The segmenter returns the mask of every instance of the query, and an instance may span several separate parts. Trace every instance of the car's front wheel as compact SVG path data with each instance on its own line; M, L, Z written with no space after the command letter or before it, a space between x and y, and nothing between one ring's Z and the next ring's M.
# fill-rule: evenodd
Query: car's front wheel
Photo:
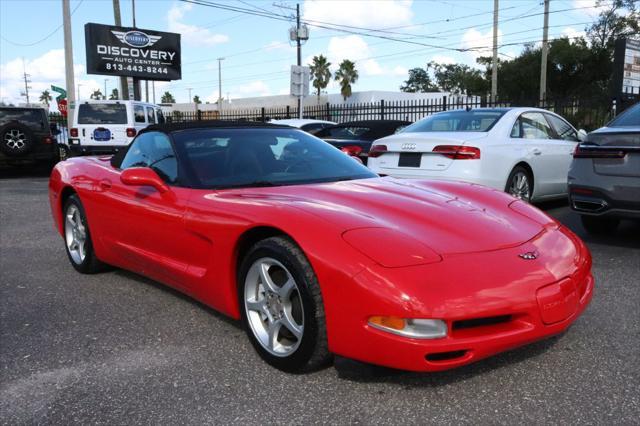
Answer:
M290 372L304 372L314 370L326 364L330 358L328 350L323 303L318 281L310 264L299 247L290 239L283 237L272 237L256 243L245 257L239 269L238 278L239 297L242 319L247 334L255 349L265 361L279 369Z
M610 217L591 216L585 215L581 215L581 220L582 224L586 231L592 234L607 234L615 231L619 224L619 219Z
M103 270L105 266L96 256L94 251L85 211L81 202L78 196L74 194L69 197L65 203L63 210L64 215L63 220L65 246L68 257L73 267L79 272L87 274L95 273Z
M521 166L516 166L511 172L507 180L505 191L511 195L524 201L529 202L531 201L533 190L533 179L528 170Z

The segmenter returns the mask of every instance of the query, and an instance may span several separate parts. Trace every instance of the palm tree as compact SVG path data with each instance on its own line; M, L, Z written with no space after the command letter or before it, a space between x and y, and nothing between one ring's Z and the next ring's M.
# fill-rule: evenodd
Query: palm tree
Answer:
M96 89L98 90L94 90L92 94L90 95L90 99L100 100L104 98L102 93L100 89Z
M167 91L165 91L161 98L161 103L169 104L170 103L174 103L176 102L175 99L171 93Z
M118 100L119 98L119 93L117 88L113 88L115 89L112 89L112 92L109 97L110 100Z
M44 103L47 107L47 110L52 100L52 98L49 91L48 90L44 90L39 98L40 102Z
M314 56L310 65L311 77L313 81L312 85L316 88L318 99L320 96L321 90L327 87L331 79L331 73L330 69L331 63L322 55Z
M352 92L352 84L355 84L359 77L358 72L355 68L355 63L347 59L345 59L340 63L339 68L336 72L334 77L337 82L338 80L341 88L341 93L345 101L351 96Z

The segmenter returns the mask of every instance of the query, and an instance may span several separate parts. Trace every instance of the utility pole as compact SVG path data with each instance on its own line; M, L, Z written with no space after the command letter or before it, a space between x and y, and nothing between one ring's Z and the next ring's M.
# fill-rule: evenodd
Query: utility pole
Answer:
M494 0L493 27L493 51L492 68L491 91L491 98L492 102L495 102L497 97L497 84L498 62L498 18L499 0Z
M156 104L156 97L155 86L155 82L156 81L152 80L152 85L153 99L153 103Z
M300 7L298 2L296 5L296 32L297 54L297 64L299 68L301 65L301 51L300 28ZM301 119L303 118L302 103L302 94L298 98L298 118ZM301 79L303 75L301 72Z
M68 123L72 122L76 105L75 93L74 89L75 85L74 78L73 55L71 21L70 6L70 0L62 0L64 36L65 62L65 81L68 99Z
M128 99L128 93L127 80L125 76L120 76L120 87L119 98L126 100ZM113 0L114 17L115 25L118 26L122 26L121 19L119 0Z
M188 92L188 98L189 98L188 102L191 103L192 101L191 94L193 89L191 88L187 88Z
M80 87L83 86L83 85L79 83L77 86L77 99L79 103L81 97L80 94ZM73 93L73 91L70 92Z
M30 74L27 74L25 69L24 68L24 60L23 63L23 73L25 92L24 90L23 96L26 96L26 103L28 107L30 103L29 93L29 89L32 87L28 85L31 81L29 80Z
M107 96L107 83L108 79L104 79L104 92L103 97L105 100L108 99Z
M549 10L549 6L550 0L544 0L544 17L543 40L541 58L540 85L540 90L539 97L540 103L546 99L547 73L547 67L548 45L548 30Z
M221 66L221 61L225 59L226 58L221 57L217 58L218 62L219 91L218 104L218 111L221 112L222 110L222 87Z
M134 96L134 100L141 100L141 93L140 80L141 79L133 77ZM136 17L135 4L135 0L131 0L132 8L132 23L133 28L136 28ZM147 101L148 99L148 90L147 92Z

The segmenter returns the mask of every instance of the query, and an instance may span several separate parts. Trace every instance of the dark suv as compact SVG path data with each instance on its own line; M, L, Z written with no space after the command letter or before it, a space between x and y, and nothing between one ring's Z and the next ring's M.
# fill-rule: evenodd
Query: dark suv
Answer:
M58 130L50 125L47 112L42 108L16 107L0 107L0 165L18 165L29 163L55 164L59 159L59 152L54 134L60 134Z

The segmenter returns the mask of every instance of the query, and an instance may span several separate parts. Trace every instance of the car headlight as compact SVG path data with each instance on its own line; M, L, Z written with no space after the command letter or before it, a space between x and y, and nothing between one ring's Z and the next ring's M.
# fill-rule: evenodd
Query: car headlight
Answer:
M447 337L447 326L444 321L436 319L408 319L390 316L373 316L368 319L368 324L372 327L388 332L406 337L418 339L435 339Z

